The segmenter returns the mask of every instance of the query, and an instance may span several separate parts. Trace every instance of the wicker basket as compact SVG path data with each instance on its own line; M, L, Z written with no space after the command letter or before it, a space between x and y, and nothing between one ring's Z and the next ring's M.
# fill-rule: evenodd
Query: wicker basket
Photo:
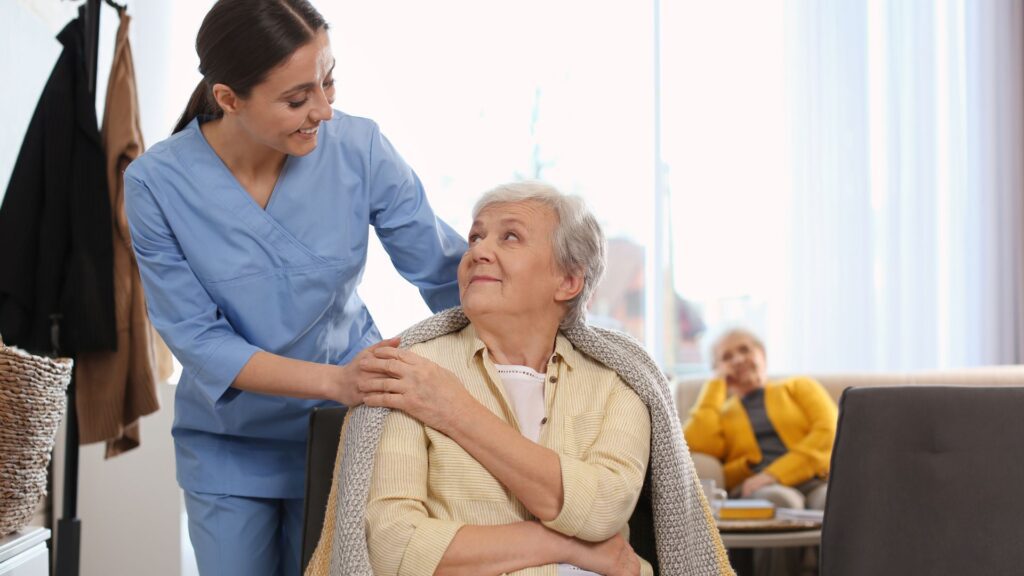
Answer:
M71 380L72 360L65 358L53 359L32 355L12 347L6 347L0 339L0 536L19 530L30 520L42 497L46 494L47 472L56 432L64 413L67 387Z

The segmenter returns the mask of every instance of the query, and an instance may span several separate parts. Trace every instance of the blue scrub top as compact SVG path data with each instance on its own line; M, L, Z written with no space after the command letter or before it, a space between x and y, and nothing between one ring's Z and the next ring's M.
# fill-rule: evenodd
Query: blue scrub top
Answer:
M310 409L330 402L279 397L241 391L229 386L250 357L259 350L312 362L344 364L365 347L381 339L373 319L356 292L365 266L369 225L373 226L397 270L417 287L434 312L459 304L456 270L467 243L432 212L420 181L372 121L337 112L320 126L318 146L308 156L288 157L265 210L260 208L209 146L196 120L134 161L125 173L126 209L151 321L185 369L177 386L174 427L178 482L190 491L258 497L302 498L304 487L305 446Z

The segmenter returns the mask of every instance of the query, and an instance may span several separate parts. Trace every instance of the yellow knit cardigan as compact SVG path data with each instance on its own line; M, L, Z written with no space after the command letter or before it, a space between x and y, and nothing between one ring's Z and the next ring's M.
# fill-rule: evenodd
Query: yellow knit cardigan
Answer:
M822 385L811 378L797 377L768 383L765 387L765 407L768 417L788 452L764 469L783 485L794 486L813 478L826 478L837 425L837 406ZM726 382L721 379L713 379L705 384L684 428L684 435L691 451L709 454L723 461L726 486L730 491L754 473L751 468L761 462L762 456L748 416L738 396L727 396Z

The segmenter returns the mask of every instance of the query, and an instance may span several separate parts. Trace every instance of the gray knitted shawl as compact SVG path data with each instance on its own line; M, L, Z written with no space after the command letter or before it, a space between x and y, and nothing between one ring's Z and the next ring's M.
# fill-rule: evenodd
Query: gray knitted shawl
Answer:
M651 449L648 479L654 520L654 530L660 573L667 576L695 576L733 574L694 469L665 377L651 358L635 340L619 332L578 324L562 332L576 348L615 371L635 391L649 409L652 431ZM365 514L373 468L373 463L387 409L362 406L351 411L344 439L343 454L336 466L334 482L337 493L333 537L330 547L330 575L372 575L365 534ZM402 333L402 348L460 330L469 323L461 308L453 308L425 320Z

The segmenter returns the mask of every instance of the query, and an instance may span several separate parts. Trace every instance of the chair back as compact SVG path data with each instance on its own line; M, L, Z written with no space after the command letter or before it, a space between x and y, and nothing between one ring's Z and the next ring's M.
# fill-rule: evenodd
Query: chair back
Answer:
M307 445L306 477L301 572L304 573L318 544L323 526L328 498L332 484L341 429L347 412L347 406L325 408L316 408L311 412Z
M653 569L654 576L660 576L660 566L657 554L655 528L650 489L651 485L651 473L649 469L636 505L629 521L629 542L635 553L649 562Z
M1019 574L1024 568L1024 499L1021 495L1024 473L1024 388L911 386L876 388L850 388L842 394L822 532L821 575L826 576L908 574L951 575L976 574Z

